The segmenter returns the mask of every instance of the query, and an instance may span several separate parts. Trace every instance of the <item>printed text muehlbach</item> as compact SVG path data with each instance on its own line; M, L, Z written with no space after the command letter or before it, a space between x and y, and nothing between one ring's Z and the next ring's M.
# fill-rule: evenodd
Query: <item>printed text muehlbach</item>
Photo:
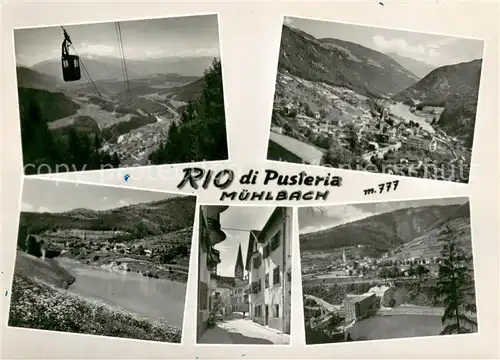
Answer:
M327 200L330 190L316 191L294 191L280 190L275 194L271 191L251 191L247 189L238 192L225 190L233 183L235 176L234 171L229 169L221 170L214 174L212 170L207 170L200 168L183 168L184 177L176 188L181 189L188 183L195 191L200 187L206 190L211 184L222 191L220 201L226 200L255 201L280 201L287 200L291 201L310 200ZM333 176L329 173L324 176L317 176L309 175L304 171L294 175L281 175L276 170L266 169L264 179L262 185L295 186L340 187L342 182L342 178L337 176ZM243 185L257 185L259 174L259 170L251 170L240 177L239 183Z

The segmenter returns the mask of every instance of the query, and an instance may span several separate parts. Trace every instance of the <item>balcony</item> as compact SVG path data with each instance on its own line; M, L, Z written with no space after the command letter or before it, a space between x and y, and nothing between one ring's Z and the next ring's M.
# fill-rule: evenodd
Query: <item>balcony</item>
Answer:
M225 240L226 238L226 234L221 229L221 225L218 219L211 217L206 217L205 219L206 227L210 241L211 245L213 246Z

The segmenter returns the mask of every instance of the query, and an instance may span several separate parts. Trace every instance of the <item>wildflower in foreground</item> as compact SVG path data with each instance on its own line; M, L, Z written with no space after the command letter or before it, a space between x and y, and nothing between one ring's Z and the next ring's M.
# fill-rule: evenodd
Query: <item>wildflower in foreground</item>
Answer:
M99 301L86 299L38 280L15 275L13 283L9 319L9 326L97 335L130 338L144 340L180 343L181 339L181 329L169 325L163 322L147 319L118 308L113 308Z

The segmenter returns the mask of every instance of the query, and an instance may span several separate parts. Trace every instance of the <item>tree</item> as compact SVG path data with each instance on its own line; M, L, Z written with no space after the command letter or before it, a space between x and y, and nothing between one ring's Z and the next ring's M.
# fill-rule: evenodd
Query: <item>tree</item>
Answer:
M415 275L419 277L421 277L429 273L429 270L422 265L420 263L415 269Z
M228 158L223 88L221 63L219 59L214 59L210 68L205 71L203 78L204 83L199 98L189 104L181 115L181 120L178 124L173 123L168 133L165 143L150 155L149 159L153 164L176 163L196 161L223 160Z
M476 313L476 305L469 302L468 293L473 286L472 263L472 256L465 253L457 244L454 237L450 236L446 240L441 253L438 277L436 286L431 289L436 300L441 299L445 307L445 311L441 319L444 327L441 333L442 335L451 334L458 334L470 332L469 328L476 328L478 323L467 317L467 313Z

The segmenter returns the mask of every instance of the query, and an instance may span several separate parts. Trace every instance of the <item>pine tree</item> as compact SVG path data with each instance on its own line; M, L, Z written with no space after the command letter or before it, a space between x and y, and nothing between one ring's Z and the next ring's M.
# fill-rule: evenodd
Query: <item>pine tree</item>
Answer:
M445 311L441 319L444 326L441 335L466 333L471 332L469 328L476 329L477 323L468 317L467 314L476 313L476 305L469 303L468 295L470 290L473 286L472 261L472 256L465 254L464 250L458 246L452 234L450 234L444 244L439 261L439 272L436 286L432 289L436 300L440 299L444 303Z

